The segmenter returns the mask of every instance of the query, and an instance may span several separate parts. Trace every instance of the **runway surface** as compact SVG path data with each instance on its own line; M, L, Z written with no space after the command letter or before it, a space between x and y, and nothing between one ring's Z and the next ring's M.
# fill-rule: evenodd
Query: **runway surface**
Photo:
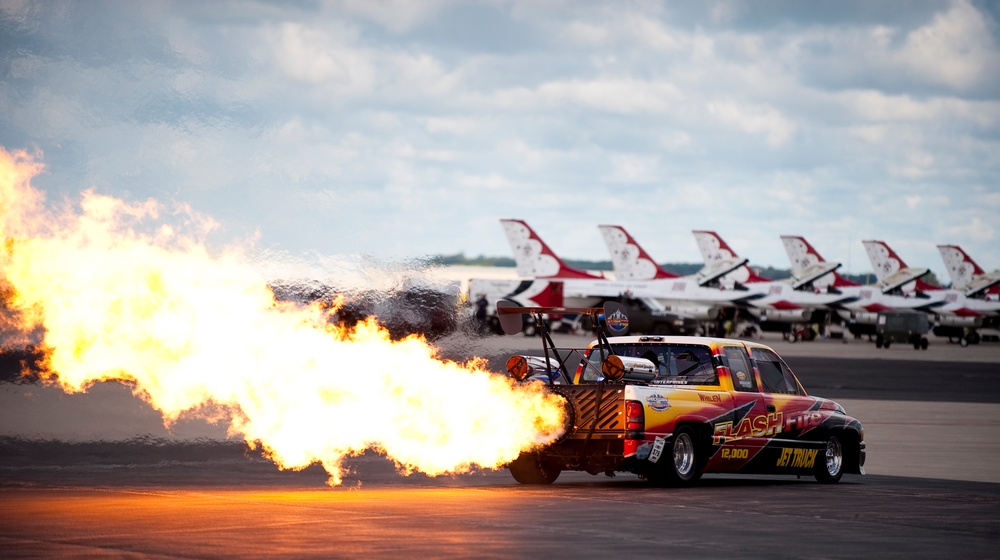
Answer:
M999 496L994 485L883 477L853 477L834 487L803 480L711 477L695 488L679 490L649 488L635 480L611 480L575 474L544 488L517 486L502 473L427 481L403 480L390 473L359 488L330 489L308 483L317 480L263 480L236 486L220 472L203 487L190 487L180 472L177 477L146 486L86 486L3 487L0 513L3 529L0 545L8 557L147 557L151 558L274 557L538 558L543 557L630 558L996 558Z
M1000 410L1000 345L962 349L933 341L929 351L880 350L860 341L789 344L767 339L786 358L810 393L837 399L865 424L869 458L867 477L847 475L839 485L825 486L807 478L710 476L689 489L651 489L633 476L608 477L565 472L551 487L527 487L516 484L505 470L435 478L399 475L390 462L372 453L351 460L344 486L327 488L322 468L287 473L209 429L188 425L186 434L156 432L155 414L144 420L143 404L114 384L77 396L60 396L36 385L0 384L0 548L6 557L135 557L158 558L257 557L409 557L860 558L995 558L1000 556L1000 441L994 429ZM446 341L442 353L470 357L468 347L494 364L512 353L537 351L539 339L497 338L475 341ZM52 409L70 401L74 411L66 425L51 417ZM130 440L121 419L139 417ZM556 344L580 346L586 340L563 336ZM40 440L32 429L60 437Z

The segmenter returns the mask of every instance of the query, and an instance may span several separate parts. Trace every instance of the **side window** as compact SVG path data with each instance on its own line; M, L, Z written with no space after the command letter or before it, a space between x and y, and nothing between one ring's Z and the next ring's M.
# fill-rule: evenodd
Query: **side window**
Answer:
M734 386L737 391L753 392L757 392L756 381L746 353L743 347L735 346L724 346L723 351L728 363Z
M800 394L799 386L793 374L784 362L772 351L759 348L752 348L751 352L760 374L763 390L771 393Z

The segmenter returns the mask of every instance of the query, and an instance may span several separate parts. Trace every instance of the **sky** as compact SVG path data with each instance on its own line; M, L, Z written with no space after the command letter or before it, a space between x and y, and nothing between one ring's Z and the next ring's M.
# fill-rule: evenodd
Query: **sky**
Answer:
M598 224L621 224L659 262L700 262L692 230L715 230L752 265L790 267L779 235L803 235L824 257L854 274L871 271L861 240L884 239L906 262L948 278L936 245L959 244L986 270L1000 269L1000 3L980 1L871 2L867 0L716 2L362 0L275 2L236 1L44 2L0 0L0 147L33 150L47 167L33 182L51 201L76 200L85 189L135 202L151 199L189 206L216 219L222 239L247 240L261 250L313 256L349 256L389 263L438 255L511 256L499 219L523 218L564 259L608 260Z

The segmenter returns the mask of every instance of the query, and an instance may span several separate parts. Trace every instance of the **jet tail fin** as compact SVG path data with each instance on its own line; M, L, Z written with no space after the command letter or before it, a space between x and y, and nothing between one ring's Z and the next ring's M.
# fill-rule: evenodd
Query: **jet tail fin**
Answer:
M706 266L702 271L719 271L731 265L733 271L722 274L711 272L715 279L729 278L741 283L768 282L773 280L759 275L747 264L749 260L740 258L716 232L703 230L692 230Z
M809 285L818 288L824 288L831 287L836 288L858 286L858 283L848 280L839 275L836 271L842 264L834 262L827 262L811 245L803 236L782 235L781 238L792 266L793 286L796 290Z
M906 292L910 289L906 285L913 281L913 288L920 291L939 289L920 279L931 271L926 268L915 268L907 267L906 263L890 248L886 242L879 240L864 240L863 243L877 279L882 286L883 292L887 293L894 290L901 289Z
M670 273L662 269L631 236L623 227L615 225L598 225L611 256L616 280L647 281L647 280L676 278L678 275Z
M602 276L568 266L557 256L527 223L521 220L511 219L502 219L501 222L514 255L517 273L523 277L570 279L604 279Z
M958 290L964 290L969 297L986 292L994 293L1000 291L994 288L1000 288L1000 272L987 273L960 247L956 245L937 245L952 282L952 288Z

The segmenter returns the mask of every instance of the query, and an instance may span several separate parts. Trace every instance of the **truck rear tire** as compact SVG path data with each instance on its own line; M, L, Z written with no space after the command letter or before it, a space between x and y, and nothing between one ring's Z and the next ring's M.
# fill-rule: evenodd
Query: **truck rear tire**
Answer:
M518 458L508 465L508 467L514 479L521 484L542 485L551 484L557 479L561 472L559 467L543 461L537 453L522 453Z
M699 448L693 432L690 427L684 426L675 433L671 443L665 450L659 462L647 477L653 484L667 486L688 486L700 478L703 465Z

